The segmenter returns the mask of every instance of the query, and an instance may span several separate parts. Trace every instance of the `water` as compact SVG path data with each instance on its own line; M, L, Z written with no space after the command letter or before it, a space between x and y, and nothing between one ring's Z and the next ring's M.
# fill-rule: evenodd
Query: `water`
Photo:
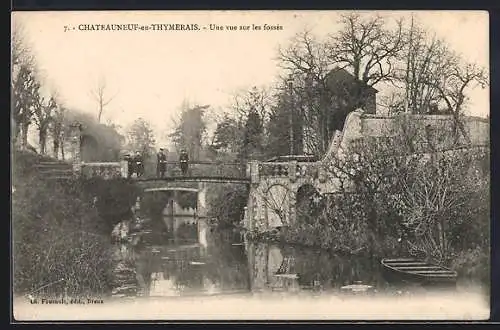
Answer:
M389 293L401 294L401 288L392 286L383 278L379 261L367 258L337 255L321 250L274 244L253 242L241 242L239 235L231 232L218 232L209 230L204 240L170 240L162 244L146 244L139 248L123 245L116 245L117 259L121 264L121 272L114 291L115 296L171 297L182 296L219 295L269 292L294 293L308 292L313 294L336 293L361 293L366 294ZM407 290L416 290L408 287Z
M123 244L114 246L117 264L114 272L115 282L113 297L106 297L103 304L88 304L83 308L78 305L50 305L31 304L28 299L14 298L14 313L17 320L148 320L152 319L180 320L365 320L483 320L489 317L489 303L484 293L470 291L440 293L424 292L418 287L395 287L384 280L378 261L359 257L335 255L319 250L262 243L240 243L238 234L229 232L221 233L208 231L205 239L189 240L172 239L161 244L151 242L135 247Z

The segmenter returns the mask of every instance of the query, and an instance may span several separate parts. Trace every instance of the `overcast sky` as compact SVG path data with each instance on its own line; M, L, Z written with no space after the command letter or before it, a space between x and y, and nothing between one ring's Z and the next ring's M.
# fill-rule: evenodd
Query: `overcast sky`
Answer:
M97 104L89 94L101 76L107 81L107 96L116 96L106 109L103 118L125 126L140 116L151 122L159 141L163 140L166 129L171 126L171 118L185 99L194 103L209 104L220 110L229 103L233 94L241 89L272 84L280 70L275 61L277 46L287 44L291 37L305 28L311 29L316 35L321 36L338 30L339 11L193 12L13 12L13 21L22 21L29 42L32 48L48 89L54 89L67 106L97 114ZM414 17L425 26L447 41L453 49L460 53L467 59L489 68L488 12L448 11L444 12L414 12ZM196 24L208 30L192 31L82 31L78 29L80 24L134 24L142 25L175 23L182 24ZM225 25L282 25L283 31L209 31L209 24ZM472 93L471 114L484 116L489 113L489 90L476 90ZM392 15L409 17L410 12L396 12ZM76 29L65 32L65 26Z

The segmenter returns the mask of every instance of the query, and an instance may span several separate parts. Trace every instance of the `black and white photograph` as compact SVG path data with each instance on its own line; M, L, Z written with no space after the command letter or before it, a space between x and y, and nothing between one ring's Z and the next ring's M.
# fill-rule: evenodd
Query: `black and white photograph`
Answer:
M258 320L263 321L488 320L490 316L490 254L491 238L489 20L488 11L300 11L15 11L11 13L11 284L14 321L185 321Z

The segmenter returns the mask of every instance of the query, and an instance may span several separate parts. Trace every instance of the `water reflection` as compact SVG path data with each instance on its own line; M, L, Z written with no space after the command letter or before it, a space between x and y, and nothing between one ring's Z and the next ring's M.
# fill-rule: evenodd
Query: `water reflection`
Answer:
M378 263L366 258L333 255L323 250L306 249L288 246L282 246L257 243L248 243L247 248L248 259L251 266L252 291L272 290L301 291L305 290L322 291L339 291L344 286L356 283L367 283L380 289L386 288L387 284L381 275L381 270Z
M233 240L226 240L220 235L207 235L201 244L197 241L184 239L180 244L178 239L163 245L145 245L139 248L122 245L116 247L118 252L116 257L126 260L133 260L137 286L136 295L153 296L173 296L238 292L248 292L250 288L246 256L243 245L233 245ZM115 289L116 295L120 290Z
M384 280L378 260L358 257L334 255L326 251L263 243L239 242L240 235L230 232L217 232L207 229L203 240L171 240L162 245L145 245L133 248L123 245L116 246L121 271L117 277L118 287L122 286L123 291L115 288L115 294L147 296L171 296L271 292L277 291L286 292L344 293L350 289L351 293L370 289L373 292L388 292L395 289ZM135 281L136 291L130 289Z

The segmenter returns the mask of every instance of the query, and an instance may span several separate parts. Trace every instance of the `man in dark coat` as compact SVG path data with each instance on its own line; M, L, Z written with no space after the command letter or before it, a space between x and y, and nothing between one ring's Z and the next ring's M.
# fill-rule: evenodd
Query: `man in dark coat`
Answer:
M186 175L188 171L188 167L189 157L185 149L182 149L180 155L179 159L180 163L181 171L184 176Z
M135 156L134 159L135 167L135 171L138 177L142 176L144 173L144 165L143 158L140 152L141 151L137 151Z
M166 170L166 161L167 161L165 153L163 148L160 148L159 152L157 155L157 177L159 177L163 178Z
M127 169L128 167L127 173L127 177L130 178L135 171L135 166L133 157L129 154L126 154L124 158L127 162Z

